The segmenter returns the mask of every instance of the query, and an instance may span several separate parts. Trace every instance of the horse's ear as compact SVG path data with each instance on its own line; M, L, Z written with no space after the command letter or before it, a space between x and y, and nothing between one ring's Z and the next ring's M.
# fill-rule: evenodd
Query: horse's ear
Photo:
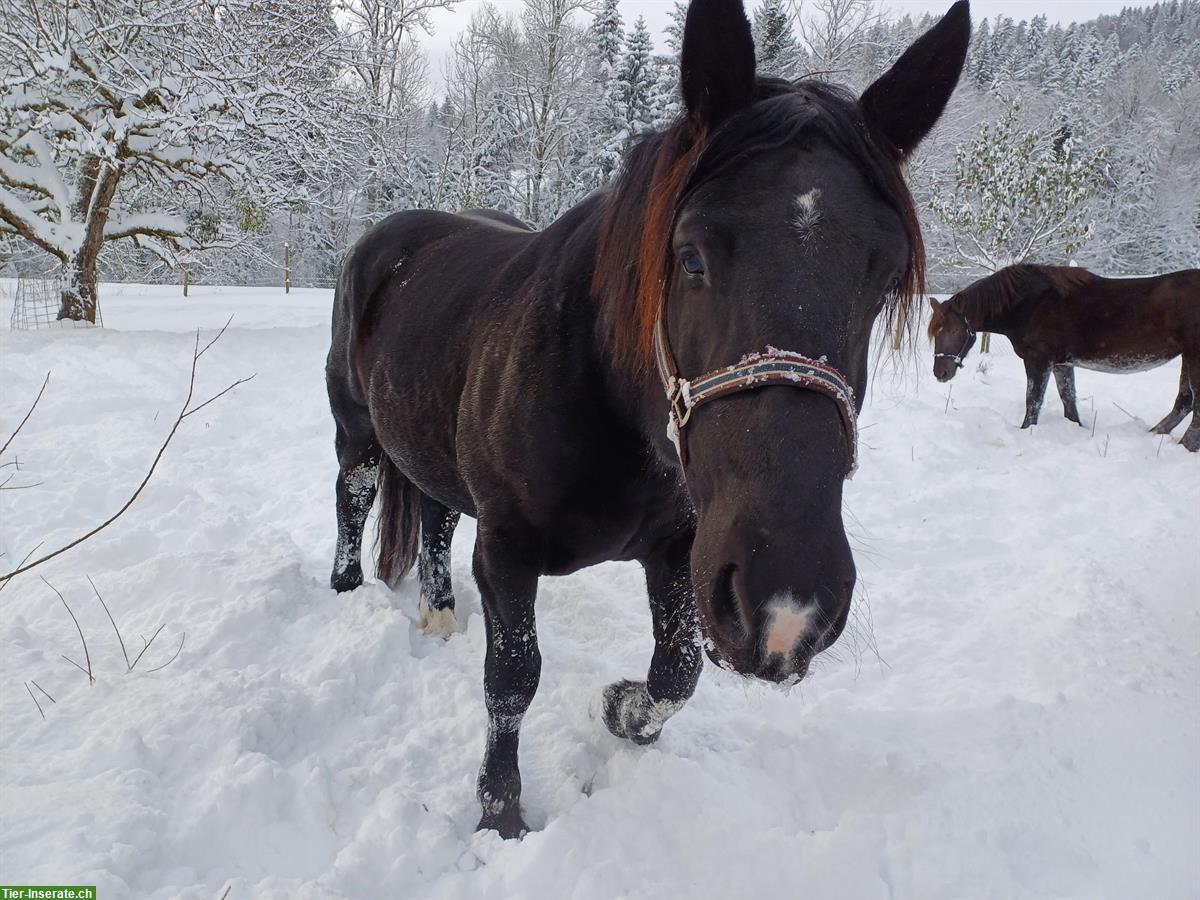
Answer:
M940 307L939 303L934 297L929 297L930 306L932 310L937 311Z
M727 118L752 102L755 88L755 54L750 25L745 13L742 0L692 0L687 13L681 48L681 93L689 118L701 132L712 132Z
M958 0L938 23L911 45L890 69L865 90L860 99L864 117L874 130L888 139L903 158L908 156L935 125L955 88L962 69L971 35L971 24L968 0Z

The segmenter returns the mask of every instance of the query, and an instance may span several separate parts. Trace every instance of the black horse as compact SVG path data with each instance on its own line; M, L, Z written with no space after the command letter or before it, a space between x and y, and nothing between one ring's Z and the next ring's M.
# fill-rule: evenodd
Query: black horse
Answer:
M1200 408L1196 407L1200 384L1200 270L1192 269L1152 277L1112 279L1097 276L1083 268L1025 264L1007 267L970 285L943 303L931 299L933 313L927 331L935 343L934 374L942 383L951 379L972 347L978 330L1006 335L1024 363L1027 375L1026 414L1021 428L1037 424L1049 377L1052 370L1067 419L1079 423L1073 366L1108 372L1135 372L1153 368L1182 355L1181 381L1173 408L1151 431L1167 435L1195 410L1192 421L1179 442L1192 453L1200 450Z
M855 461L854 419L866 385L868 348L875 319L905 310L923 281L924 247L900 165L938 119L959 77L970 34L968 4L962 0L859 98L825 84L756 78L754 48L741 0L692 0L683 37L680 83L686 111L669 129L640 139L613 189L593 195L539 233L503 214L412 211L392 215L360 240L345 262L336 297L326 379L336 424L338 545L332 583L339 592L361 584L360 537L377 489L381 499L378 577L392 584L419 558L422 628L434 633L454 626L447 562L451 534L462 512L479 520L472 567L482 598L487 638L484 685L490 726L479 783L483 827L510 838L526 830L519 808L518 730L541 673L533 606L539 575L568 573L605 560L638 560L645 568L656 645L646 680L610 684L603 693L603 718L612 734L648 744L692 693L701 669L700 639L712 659L738 672L775 682L803 678L813 656L836 641L847 619L856 574L841 515L843 479Z

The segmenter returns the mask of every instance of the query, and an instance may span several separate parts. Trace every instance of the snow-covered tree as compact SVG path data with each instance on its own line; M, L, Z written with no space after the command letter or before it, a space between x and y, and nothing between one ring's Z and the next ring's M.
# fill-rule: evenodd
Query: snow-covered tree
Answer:
M992 271L1029 260L1065 261L1089 238L1095 223L1088 217L1085 202L1100 189L1105 153L1082 154L1075 152L1072 140L1064 134L1021 125L1018 106L1014 106L996 124L984 123L973 139L957 148L952 185L934 185L931 209L953 229L954 265L976 271Z
M339 7L346 41L349 66L357 89L360 142L364 145L365 217L372 222L397 208L397 201L407 195L413 181L411 169L419 166L422 148L413 144L417 120L428 104L428 62L415 37L429 29L431 12L451 6L458 0L346 0Z
M831 81L846 81L851 74L855 56L868 46L873 28L883 18L879 0L791 0L795 11L794 18L799 36L806 46L811 57L809 65L814 76Z
M252 229L266 206L289 190L254 149L305 139L315 96L326 88L321 60L331 41L328 15L294 16L296 4L229 1L218 7L201 0L78 0L50 6L35 0L0 0L0 126L0 230L20 236L58 260L65 271L59 317L95 321L97 302L97 266L104 246L127 239L164 255L219 241L230 224ZM230 223L203 208L218 183L236 221Z
M591 134L590 161L589 171L585 173L590 183L597 187L607 182L620 164L627 130L623 108L619 75L624 37L623 21L620 13L618 0L603 0L590 28L595 52L595 78L598 102Z
M617 76L617 91L626 125L631 134L636 134L648 128L651 117L650 113L654 83L652 68L652 47L650 35L643 17L639 16L630 32Z
M793 34L790 11L784 6L783 0L762 0L753 12L753 34L758 70L761 74L790 79L798 77L807 67L807 62Z

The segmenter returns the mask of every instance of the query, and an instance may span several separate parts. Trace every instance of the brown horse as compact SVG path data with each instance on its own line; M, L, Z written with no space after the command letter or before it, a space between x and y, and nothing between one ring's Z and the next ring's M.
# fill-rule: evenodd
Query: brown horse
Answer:
M1173 408L1151 431L1167 435L1191 412L1194 416L1180 443L1191 452L1200 451L1200 408L1196 405L1200 387L1200 269L1190 269L1160 276L1124 279L1103 278L1084 269L1038 265L1013 265L980 280L941 303L931 299L933 314L927 331L935 343L934 374L942 383L954 377L981 330L1005 335L1024 362L1027 375L1026 415L1021 428L1036 425L1051 369L1068 419L1078 423L1073 366L1114 373L1143 371L1183 356L1179 391Z

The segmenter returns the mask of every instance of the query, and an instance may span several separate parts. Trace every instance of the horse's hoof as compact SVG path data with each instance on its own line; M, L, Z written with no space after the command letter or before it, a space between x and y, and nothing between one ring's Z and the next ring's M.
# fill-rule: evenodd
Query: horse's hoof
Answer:
M1200 452L1200 432L1196 432L1189 430L1180 441L1181 445L1190 452Z
M666 720L683 706L683 702L655 701L649 696L645 682L622 680L605 687L594 710L602 718L607 729L616 737L629 740L638 745L644 746L656 743Z
M424 595L422 593L419 604L419 627L424 634L431 637L448 638L457 628L457 622L453 608L441 609L431 609L428 604Z
M330 584L332 589L339 593L355 590L364 582L360 563L352 563L342 570L335 569L331 575Z
M497 831L503 840L519 839L525 836L530 830L517 810L510 812L503 812L496 814L484 813L476 829L477 832L492 830Z

